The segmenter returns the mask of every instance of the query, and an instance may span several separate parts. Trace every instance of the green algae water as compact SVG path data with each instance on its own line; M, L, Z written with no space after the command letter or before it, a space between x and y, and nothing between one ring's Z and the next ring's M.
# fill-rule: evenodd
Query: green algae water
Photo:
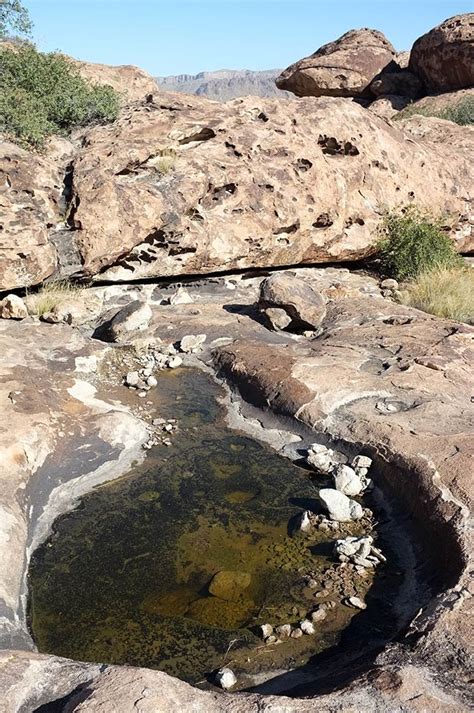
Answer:
M154 416L178 420L178 430L171 436L172 446L156 445L128 476L100 487L82 499L76 510L58 519L48 540L34 553L29 570L29 619L34 639L40 651L81 660L157 668L194 684L202 682L213 669L228 663L244 675L272 669L279 670L306 662L311 654L335 644L354 612L337 606L315 636L306 636L267 648L256 634L257 625L268 622L275 625L298 621L317 602L303 579L308 570L318 579L331 565L330 549L316 554L315 540L289 534L288 521L315 499L315 490L308 473L261 444L226 426L224 409L217 400L221 390L208 375L198 370L181 369L161 375L153 392Z

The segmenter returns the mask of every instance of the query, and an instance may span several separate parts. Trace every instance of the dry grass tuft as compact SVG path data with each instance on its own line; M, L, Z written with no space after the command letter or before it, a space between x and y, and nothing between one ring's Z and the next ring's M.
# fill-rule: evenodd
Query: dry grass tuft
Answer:
M41 316L53 310L53 308L67 301L76 300L82 297L83 288L67 281L51 281L43 285L37 293L29 294L25 297L29 313L34 315Z
M411 306L436 316L474 324L474 269L467 267L461 268L440 267L422 273L411 282L407 284L406 290L402 291L400 301L407 305Z

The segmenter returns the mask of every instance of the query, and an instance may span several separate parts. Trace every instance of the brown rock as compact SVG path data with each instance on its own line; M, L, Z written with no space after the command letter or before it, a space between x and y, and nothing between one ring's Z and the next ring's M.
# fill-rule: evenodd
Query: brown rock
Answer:
M461 14L448 19L421 37L415 42L411 51L409 66L411 71L418 75L423 81L427 89L433 92L444 92L469 87L474 84L474 13Z
M423 86L421 81L416 75L409 71L401 71L397 72L385 72L371 82L370 87L371 92L378 97L386 95L396 95L416 99L423 93Z
M0 142L0 208L1 220L0 241L0 290L4 291L15 288L36 284L52 274L57 267L57 253L53 242L49 240L61 219L59 203L63 186L63 175L60 167L47 158L26 151L13 144L6 142Z
M112 66L103 64L91 63L69 58L75 65L83 77L94 84L102 84L109 85L121 95L125 101L130 102L142 99L147 95L151 94L153 95L159 93L158 85L153 77L141 68L131 65Z
M395 49L381 32L366 28L358 30L351 30L335 41L321 47L314 54L291 65L277 78L276 83L280 89L288 90L299 96L321 96L370 97L369 85L374 78L395 59Z
M295 327L305 329L315 329L320 325L326 313L326 307L323 298L307 282L289 273L282 272L274 274L263 281L260 288L259 306L264 309L269 308L277 308L284 311L290 318Z
M409 104L410 100L408 97L396 95L386 95L378 98L369 105L368 110L373 113L382 118L391 119L395 116Z
M440 144L433 135L408 140L404 123L393 127L350 101L332 98L305 98L295 102L249 98L221 104L182 95L160 95L160 102L138 104L124 111L116 123L87 131L71 165L56 153L54 160L32 154L5 143L0 148L0 167L6 184L0 197L4 229L0 234L0 290L36 284L57 271L58 277L81 274L117 281L149 277L212 272L233 269L362 259L374 253L382 206L393 208L412 202L444 216L455 238L458 225L468 226L470 192L473 184L472 132L466 131L462 143ZM468 236L456 245L463 251L473 250Z

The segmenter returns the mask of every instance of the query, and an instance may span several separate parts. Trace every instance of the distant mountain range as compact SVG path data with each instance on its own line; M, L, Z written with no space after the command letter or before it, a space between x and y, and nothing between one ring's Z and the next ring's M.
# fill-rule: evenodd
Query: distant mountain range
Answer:
M279 90L275 84L275 79L282 70L276 69L262 71L242 70L222 70L210 72L201 72L195 75L186 74L164 77L155 77L158 84L163 90L179 92L204 96L207 98L219 101L226 101L238 97L250 95L265 97L290 97L289 93Z

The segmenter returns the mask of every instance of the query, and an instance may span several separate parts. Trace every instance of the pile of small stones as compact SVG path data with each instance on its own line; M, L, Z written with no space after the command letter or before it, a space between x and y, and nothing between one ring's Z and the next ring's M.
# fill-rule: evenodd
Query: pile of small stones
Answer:
M304 619L300 620L296 626L288 623L274 627L271 624L267 623L260 626L260 633L266 644L278 644L291 638L296 639L306 635L315 635L317 631L315 625L325 619L329 610L335 607L336 603L331 600L322 603L308 613Z
M124 382L130 389L137 390L139 397L143 398L147 396L147 391L156 386L158 382L154 373L167 368L174 369L183 365L183 359L179 352L188 354L195 353L201 350L206 339L206 335L187 335L180 341L178 345L171 344L166 347L161 347L150 351L140 358L142 369L130 371L124 376Z
M172 445L172 442L169 436L170 436L178 430L177 419L172 419L154 418L151 424L146 429L151 433L150 437L142 446L144 450L149 450L160 443L168 447Z
M340 562L349 563L356 565L356 570L359 566L362 570L374 568L381 563L386 562L386 558L380 550L374 546L372 536L365 536L363 537L348 537L344 539L337 539L334 548L334 553L338 558Z

